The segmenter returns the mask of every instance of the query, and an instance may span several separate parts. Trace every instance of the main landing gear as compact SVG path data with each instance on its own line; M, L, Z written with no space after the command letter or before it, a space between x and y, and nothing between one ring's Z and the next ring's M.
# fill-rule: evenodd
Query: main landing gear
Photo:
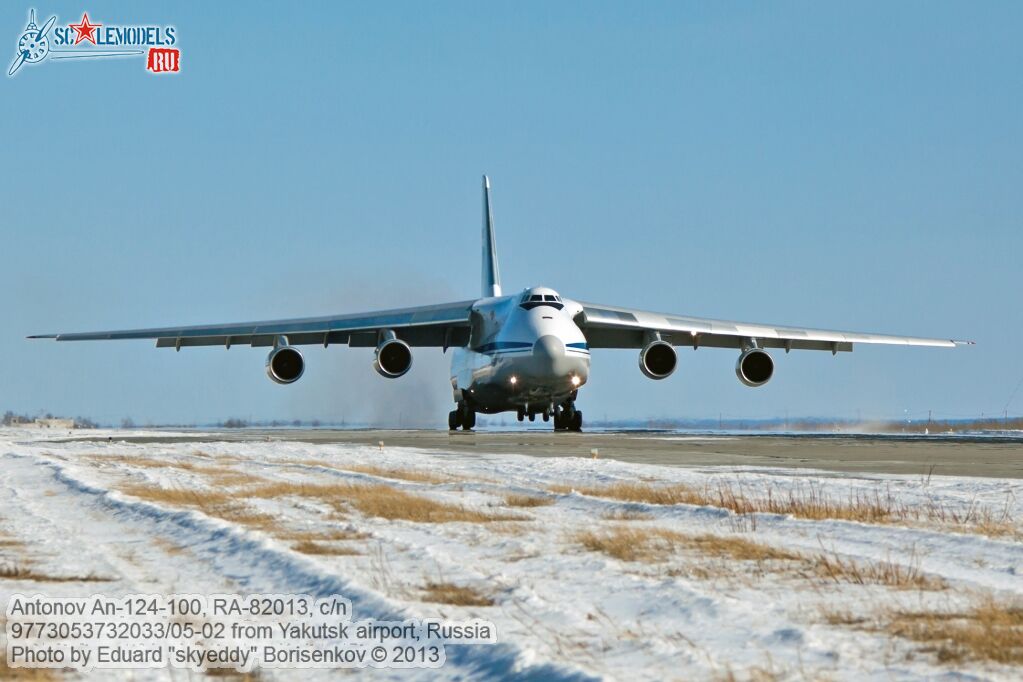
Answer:
M450 412L448 420L449 430L455 431L460 427L467 431L475 428L476 418L476 412L464 401L460 401L457 405L456 409Z
M582 430L583 415L581 411L576 409L573 402L569 402L562 406L556 407L553 416L555 430L565 430L578 432Z
M570 400L563 405L556 405L551 408L546 408L540 412L535 412L524 407L518 407L517 418L521 423L528 417L529 421L535 421L536 415L540 414L544 422L553 421L554 430L581 431L583 420L582 412L574 408L574 401Z

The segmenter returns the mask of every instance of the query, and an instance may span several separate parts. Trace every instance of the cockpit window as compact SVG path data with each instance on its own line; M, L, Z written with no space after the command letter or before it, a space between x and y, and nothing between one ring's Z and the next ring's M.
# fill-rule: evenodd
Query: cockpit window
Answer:
M551 307L557 310L562 310L564 306L559 296L554 294L535 294L525 293L520 300L520 307L529 310L541 306Z

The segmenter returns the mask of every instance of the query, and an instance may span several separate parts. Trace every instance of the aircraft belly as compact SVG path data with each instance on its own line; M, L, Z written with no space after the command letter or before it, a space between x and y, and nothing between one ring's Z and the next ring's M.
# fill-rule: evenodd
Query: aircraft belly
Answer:
M458 389L482 412L493 412L516 409L519 405L561 402L579 388L589 375L589 355L579 354L560 358L554 367L536 359L531 351L484 354L466 351L466 353L477 357L466 365L472 369L458 373ZM572 383L572 376L579 378L579 384Z

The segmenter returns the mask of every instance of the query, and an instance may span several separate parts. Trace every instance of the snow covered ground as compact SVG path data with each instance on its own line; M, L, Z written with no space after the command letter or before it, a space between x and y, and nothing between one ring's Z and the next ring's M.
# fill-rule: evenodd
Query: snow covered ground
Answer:
M938 621L976 629L990 642L989 623L968 618L977 604L1009 610L1023 598L1023 485L1014 480L949 477L841 475L816 471L723 467L682 468L638 465L601 459L452 454L434 450L286 442L226 443L146 444L111 442L61 442L45 431L1 430L0 565L32 571L0 576L0 605L15 593L69 596L166 592L343 594L352 600L356 618L481 618L497 624L499 645L449 646L447 663L441 671L377 670L358 673L394 679L576 679L785 680L1022 679L1022 657L984 655L981 646L936 643L913 633L933 613ZM326 671L271 671L261 678L328 678ZM145 671L146 679L178 679L181 671ZM422 501L443 503L435 509L418 510Z

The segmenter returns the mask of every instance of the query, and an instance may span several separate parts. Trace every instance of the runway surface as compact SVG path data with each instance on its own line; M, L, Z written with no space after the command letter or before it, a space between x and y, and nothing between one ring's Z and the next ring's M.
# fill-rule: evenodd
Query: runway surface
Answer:
M527 428L516 431L451 432L436 430L331 430L327 429L223 430L216 433L227 441L291 441L315 443L379 444L464 454L501 453L546 457L592 457L595 448L598 457L635 463L671 466L703 466L714 465L810 468L840 472L888 474L977 476L982 477L1023 478L1023 435L968 435L928 436L800 434L793 435L697 434L663 431L598 431L579 433L562 433ZM209 441L209 432L193 437L177 433L164 439L150 435L123 440L143 443Z

